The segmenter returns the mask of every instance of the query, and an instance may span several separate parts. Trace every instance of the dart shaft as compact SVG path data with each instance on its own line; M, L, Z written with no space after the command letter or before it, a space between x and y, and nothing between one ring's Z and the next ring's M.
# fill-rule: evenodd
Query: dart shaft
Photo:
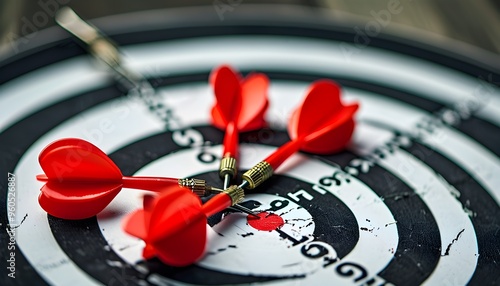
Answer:
M285 160L298 151L304 142L304 138L303 137L296 140L292 140L283 145L274 152L264 160L260 162L253 167L247 171L242 175L244 182L240 187L245 187L249 189L252 189L256 187L272 176L274 170L278 168Z
M224 193L222 193L215 196L208 201L203 205L203 211L207 217L212 215L227 208L231 206L231 200L230 196Z
M286 143L280 147L265 159L253 167L243 174L242 178L247 182L247 186L249 189L253 189L272 176L273 172L286 160L292 155L300 150L304 143L318 138L339 126L339 122L343 122L346 118L341 118L335 117L335 118L315 131L303 136L297 138Z
M239 132L235 121L230 121L226 127L224 139L223 143L224 147L224 157L229 156L236 158L237 158L238 145L239 137Z
M282 163L292 155L300 150L301 146L305 142L304 137L302 137L288 142L283 145L265 159L264 161L268 163L274 170L278 168Z
M232 121L227 125L223 143L224 147L223 157L221 160L219 170L219 174L222 179L223 177L225 181L224 185L224 189L228 187L228 181L232 178L237 174L237 164L236 164L238 148L239 134L238 130L234 121Z
M259 185L264 181L271 177L274 171L287 159L293 154L297 152L308 142L314 140L318 140L340 127L346 122L352 119L352 114L357 110L358 106L357 104L344 107L345 112L340 113L332 117L319 126L313 131L299 136L299 137L288 142L283 145L265 159L253 167L242 175L244 182L240 187L245 187L249 189L252 189Z
M154 191L162 191L165 187L178 185L178 186L189 189L194 193L199 196L205 196L210 191L210 187L207 187L204 180L194 179L178 179L174 178L152 177L128 177L126 176L122 178L123 187L126 188L140 189Z
M121 183L123 188L138 189L161 192L165 187L178 185L179 186L188 189L199 196L206 196L218 192L222 192L222 190L207 185L205 180L186 178L182 179L159 177L142 177L138 176L136 177L124 176L121 181L117 180L101 180L79 179L83 182L90 183L88 182L100 183L98 182L108 183L112 182L117 183ZM47 182L50 180L45 174L40 174L36 176L38 181ZM74 181L72 182L78 182L77 180L71 179L66 182Z
M36 176L36 178L38 181L47 182L49 180L47 176L44 174L40 174Z
M212 215L227 208L236 204L243 200L244 193L242 189L236 186L231 186L231 187L218 194L205 203L202 207L203 211L207 217Z
M161 189L167 186L171 186L178 185L178 179L170 178L146 177L128 177L126 176L122 178L123 187L126 188L139 189L157 191L161 191Z

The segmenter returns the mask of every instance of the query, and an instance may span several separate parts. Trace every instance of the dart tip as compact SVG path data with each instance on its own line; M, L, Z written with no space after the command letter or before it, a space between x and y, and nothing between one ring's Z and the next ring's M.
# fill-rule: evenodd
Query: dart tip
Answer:
M244 181L238 186L238 188L242 188L242 189L247 187L249 184L250 183L246 180L242 180Z
M220 193L224 191L223 189L212 187L210 187L211 194L212 193Z
M225 174L224 177L224 189L226 189L230 186L231 176L230 174Z
M252 212L248 214L258 219L262 219L261 218L257 213L253 212Z
M241 205L237 204L236 204L232 206L232 208L250 215L258 219L262 218L255 212Z

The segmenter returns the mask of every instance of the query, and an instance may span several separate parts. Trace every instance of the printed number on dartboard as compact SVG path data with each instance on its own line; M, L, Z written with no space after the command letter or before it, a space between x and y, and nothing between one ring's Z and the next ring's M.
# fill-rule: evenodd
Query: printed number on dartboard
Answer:
M175 130L172 135L172 140L178 145L182 147L198 148L200 150L196 157L201 163L210 164L220 160L221 158L214 154L209 152L206 147L210 147L210 141L205 141L202 133L194 129Z

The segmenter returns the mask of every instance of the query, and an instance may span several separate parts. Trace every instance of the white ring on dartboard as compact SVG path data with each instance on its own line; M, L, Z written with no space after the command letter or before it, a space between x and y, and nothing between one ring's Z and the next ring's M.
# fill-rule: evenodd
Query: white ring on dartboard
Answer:
M414 107L370 92L349 88L344 88L346 101L358 100L364 103L361 107L361 111L357 116L358 120L374 120L392 126L397 130L416 135L420 134L425 143L440 151L477 179L500 204L500 189L495 187L500 185L500 176L492 175L500 172L500 159L485 147L468 137L447 126L439 126L434 133L419 133L416 125L430 115ZM274 108L269 111L269 122L280 127L286 128L287 114L298 104L301 97L296 95L303 94L308 86L304 83L274 82L270 90L272 106L274 101L281 104L274 104ZM198 94L196 100L203 101L210 106L212 103L210 93L203 84L199 86L181 86L174 90L182 95L177 98L169 97L165 99L168 104L185 103L190 102L189 95ZM181 121L189 125L201 124L207 120L206 115L195 112L196 105L184 104L186 112L178 114ZM358 141L360 148L364 144L364 140L360 137Z
M379 165L395 175L415 190L429 208L433 215L440 231L441 241L441 257L437 266L425 283L436 285L453 277L453 283L460 284L467 284L476 266L478 255L477 238L469 214L465 212L462 205L456 200L457 190L445 181L431 169L413 156L400 149L395 149L394 154L387 154L384 159L377 161ZM356 131L359 136L366 138L377 138L371 135L385 133L390 137L393 133L364 124L359 124ZM364 150L357 149L360 155L368 155L381 144L376 139L367 143ZM447 248L453 242L453 247Z
M482 184L500 205L500 189L495 186L500 186L500 177L493 174L500 174L500 159L489 150L469 137L445 125L440 125L434 126L433 132L423 132L417 128L417 125L427 118L431 116L411 106L389 99L384 99L382 104L380 97L372 93L363 91L354 91L351 89L346 89L348 97L350 94L366 103L362 106L363 112L359 115L359 120L367 119L383 123L396 129L419 137L427 145L437 150L456 163L473 176ZM358 140L362 144L370 144L370 141ZM399 120L392 120L397 117ZM403 112L405 116L400 116Z
M32 84L37 82L44 83L44 74L37 77L32 77L29 73L27 76L23 76L18 79L13 83L10 83L1 87L2 89L6 86L15 90L21 94L26 91L23 87L29 86ZM46 261L41 261L37 264L35 264L35 267L46 270L45 268L53 268L49 265L55 265L58 270L60 270L61 265L69 265L70 268L75 266L69 261L65 255L63 255L61 260L57 260L50 261L51 255L48 255ZM53 102L57 101L57 99L62 98L66 96L71 96L71 93L65 94L51 94L51 92L55 90L48 86L45 89L40 87L40 91L41 90L47 91L46 96L51 95L53 101L43 102L47 98L39 98L42 104L38 105L38 103L32 103L31 107L35 106L39 106L41 107L49 105ZM9 108L4 114L8 115L6 121L7 123L3 126L9 126L19 119L18 115L14 114L16 110L19 111L16 106L24 106L21 104L17 104L15 105L8 105L14 107L11 109ZM453 92L447 92L447 86L451 86L454 84L453 81L446 77L436 77L444 83L441 87L441 84L437 90L441 92L435 92L435 94L446 95L455 93ZM485 112L480 113L483 117L493 122L498 123L498 112L488 111L489 109L498 107L498 104L490 104ZM463 87L462 84L470 84L470 86L464 90L473 91L474 89L473 83L478 83L472 80L468 80L465 82L461 82L459 87L456 86L452 87L454 91ZM124 142L113 142L110 146L106 146L106 150L110 151L119 146L126 145L127 142L123 141ZM14 98L9 93L5 93L0 99L3 103L7 103L11 102ZM44 246L53 247L54 245L54 249L58 249L57 243L51 243L50 233L47 233L48 237L43 239L50 243ZM22 109L21 114L28 114L34 110L30 108L28 109ZM69 81L67 86L69 90L72 85L73 81ZM66 71L61 71L60 75L66 74L67 72L71 72L71 69ZM30 220L32 223L33 214L31 208L30 213ZM33 250L35 251L29 255L31 255L38 254L40 250ZM36 172L29 173L29 176L34 175L31 173L38 173L41 171L36 169ZM18 98L31 98L24 96L19 97L19 96L14 99L18 100ZM46 223L46 219L43 219L37 222ZM464 79L460 76L456 77L452 76L455 79ZM45 142L44 144L35 145L37 148L49 142ZM72 132L61 134L67 136L67 134L76 134ZM451 71L447 69L443 69L440 71L451 72ZM30 164L37 165L34 161L30 161ZM51 272L47 270L47 274L42 275L54 275L49 273ZM109 142L104 142L99 145L101 146ZM21 245L20 247L24 250L25 245ZM433 76L425 80L432 80ZM431 84L431 88L438 87ZM72 78L75 79L74 83L76 83L77 77ZM20 166L17 167L16 172L20 169ZM39 185L37 185L35 190L38 190ZM92 126L97 128L100 126L94 125ZM37 208L36 203L33 207ZM427 78L430 74L426 74ZM76 275L73 279L77 279ZM1 104L2 107L6 105ZM82 134L77 132L75 133L77 134ZM140 135L135 134L136 137ZM391 61L384 63L387 64ZM146 66L147 62L143 65ZM35 153L40 150L39 148ZM425 87L425 84L421 85ZM42 87L45 85L39 85ZM2 101L6 99L8 101ZM148 121L147 124L151 124ZM25 185L22 182L21 185ZM142 127L147 126L146 124ZM33 149L33 145L32 147L31 152ZM44 69L39 71L44 71ZM421 84L423 82L418 82ZM89 84L89 89L91 86ZM48 138L47 136L43 138ZM26 254L27 257L30 256ZM16 102L19 103L19 101Z
M50 143L60 138L69 137L83 138L92 142L107 152L128 144L137 139L162 131L163 125L153 118L142 104L120 101L120 107L114 101L100 105L65 122L35 142L28 151L24 154L14 173L21 174L25 178L34 178L38 174L43 173L38 162L38 155L41 150ZM16 211L18 217L29 213L29 219L25 222L27 226L18 228L17 243L27 258L45 280L57 285L65 285L77 283L97 283L94 279L77 267L60 248L54 239L47 221L47 214L39 207L37 199L42 183L34 180L19 180L18 189L19 199ZM38 238L37 243L33 243L34 236ZM59 275L62 273L71 273L71 275ZM129 113L123 113L126 107Z
M26 161L26 164L35 169L27 173L33 176L41 172L36 161L36 157L43 146L58 138L68 136L85 137L85 130L87 133L93 130L99 130L99 123L101 120L112 116L111 107L116 105L109 103L90 110L75 119L70 120L42 138L24 156L31 157L31 161ZM153 133L158 132L162 129L157 122L147 114L139 104L130 109L131 113L129 118L134 118L129 121L118 120L114 123L118 129L121 128L123 134L117 136L113 131L113 136L109 136L109 140L104 140L101 142L94 142L104 149L110 151L128 143L122 136L130 136L131 140L145 136ZM30 187L31 196L36 197L41 183L33 182L35 186ZM21 232L19 244L24 250L26 247L21 238L24 236ZM39 208L35 200L30 206L31 210ZM24 158L16 171L22 170L24 160L29 160ZM50 247L58 247L55 242L48 245L46 249L50 249ZM39 213L43 222L46 220L43 213ZM139 135L132 133L131 130L140 131ZM134 125L141 126L141 129L129 127ZM80 123L80 127L75 126L71 123ZM67 261L57 258L56 261ZM151 128L148 132L144 127ZM137 114L137 110L142 110L142 112ZM121 119L117 114L115 119ZM69 126L64 131L63 126ZM248 155L249 159L254 159L252 156ZM28 248L25 253L31 253ZM41 248L37 247L39 249L32 253L36 253ZM296 95L298 99L302 95ZM100 116L98 115L100 110L102 111ZM30 210L30 218L33 217ZM131 103L124 102L123 105ZM49 237L50 230L47 229ZM91 113L97 112L96 115ZM30 238L30 235L25 236ZM37 263L32 264L37 265ZM71 263L66 264L71 265Z
M397 246L398 239L396 226L392 215L383 202L368 188L356 179L342 188L334 186L325 188L328 193L305 193L296 196L296 203L314 204L306 199L317 199L325 195L336 195L353 212L359 225L368 226L375 230L371 232L360 232L360 237L357 245L343 260L356 262L364 266L369 273L375 274L386 266L393 256L388 250ZM208 258L207 262L201 261L200 265L212 269L242 274L267 275L291 274L290 269L278 269L272 258L263 260L259 259L241 260L245 263L240 267L229 258L231 253L239 257L252 254L240 253L240 244L246 240L240 238L240 242L233 242L237 247ZM200 172L205 172L217 169L218 162L207 164L199 162L196 158L198 153L197 149L187 149L159 159L142 168L137 174L159 175L166 172L180 177L192 174L193 170ZM116 221L107 219L99 220L100 228L105 229L103 235L115 251L128 263L133 264L142 259L141 255L143 244L135 238L125 235L120 227L118 216ZM337 169L324 163L298 155L293 157L282 166L283 170L287 170L287 174L306 182L314 184L322 177L330 175ZM243 144L240 164L241 168L249 168L256 161L250 157L265 157L276 148L257 145L249 145ZM130 192L121 192L110 206L114 209L119 209L125 212L131 211L141 205L138 194ZM313 276L324 272L334 276L334 271L329 268L318 268L318 262L310 264L306 258L302 263L297 265L298 275L315 272ZM283 255L295 252L296 258L301 257L298 249L287 249L284 243L277 251L283 251ZM220 146L204 149L211 154L218 154L222 151ZM256 232L254 238L266 237L266 233ZM310 233L305 229L295 231L306 236ZM213 230L209 229L213 238L218 236ZM236 229L231 231L242 231L237 225L233 225ZM225 243L229 240L223 237L220 243ZM216 252L218 248L206 250L210 252ZM376 259L365 261L368 256ZM259 253L257 249L252 251ZM328 279L340 279L331 277Z
M220 37L169 41L143 45L123 47L125 64L134 70L156 76L196 70L208 70L222 63L230 63L238 67L253 70L265 69L310 72L322 71L326 74L341 74L355 78L366 78L405 90L413 90L433 100L453 106L468 101L475 102L479 99L486 99L478 102L480 108L477 115L500 126L500 91L495 87L485 84L482 80L467 76L453 70L441 67L399 54L367 47L356 57L346 57L342 50L351 45L344 43L340 44L329 41L308 39L308 43L292 37L245 36L228 38ZM88 64L88 57L80 57L49 66L20 77L14 81L0 87L0 106L13 107L0 114L0 130L10 125L3 120L16 120L20 114L28 114L36 108L43 108L53 102L48 98L62 99L72 95L71 91L86 88L95 88L102 85L103 72ZM64 79L64 89L60 90L61 83L47 85L55 79ZM26 100L28 104L19 104L19 98ZM205 47L203 52L198 51L200 46Z
M208 252L198 264L208 269L238 274L249 275L290 276L294 275L299 276L310 275L322 267L324 260L307 258L301 251L303 245L312 243L321 247L326 251L329 261L337 260L337 255L332 246L320 241L313 242L314 238L315 220L309 212L294 201L286 197L268 194L248 194L245 200L252 200L262 204L254 211L276 209L272 212L279 215L286 223L276 231L264 231L258 230L249 225L245 216L237 213L231 213L227 215L217 224L211 228L207 247ZM299 248L294 245L305 237L308 239ZM285 233L294 240L281 238L281 233ZM256 262L249 265L249 261Z

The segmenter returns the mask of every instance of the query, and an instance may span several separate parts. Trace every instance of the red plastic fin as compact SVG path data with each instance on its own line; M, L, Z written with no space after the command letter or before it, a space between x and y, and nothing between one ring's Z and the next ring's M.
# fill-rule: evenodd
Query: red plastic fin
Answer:
M156 199L156 203L151 215L149 231L149 238L152 240L156 240L169 235L178 231L178 230L189 226L191 219L201 214L201 201L198 196L183 188L178 187L176 188L171 188L167 191L162 192Z
M231 121L237 119L233 117L239 113L241 102L241 97L240 76L228 66L222 66L212 71L210 78L216 99L216 107L221 120L226 124Z
M143 240L147 240L147 231L145 223L146 219L145 218L145 212L142 210L136 210L125 218L122 228L129 234L136 237L140 238Z
M334 117L321 128L307 136L305 142L301 148L301 150L317 154L329 154L343 150L351 138L355 128L355 122L353 118L354 113L358 109L358 105L356 104L344 107L342 111Z
M146 245L143 250L142 256L146 259L151 259L155 257L156 255L156 251L152 245L146 244Z
M121 189L121 184L115 184L111 183L103 184L94 184L68 183L50 182L50 181L41 188L41 194L39 197L39 202L42 208L48 213L54 216L65 219L82 219L91 217L96 215L104 209L113 199Z
M340 87L332 81L326 80L322 80L312 83L303 101L294 113L293 118L290 122L289 127L289 132L293 139L303 136L315 131L319 127L320 127L333 115L340 111L342 107L340 100Z
M156 251L157 257L165 263L169 265L180 267L189 265L195 262L203 256L206 245L206 233L207 221L205 216L199 213L199 214L191 218L189 226L181 229L177 231L173 234L162 239L154 242L154 246ZM179 247L181 246L187 246L185 247Z
M354 130L355 124L353 117L358 107L357 103L347 106L343 105L340 99L341 88L334 81L322 80L312 84L303 102L292 115L288 127L288 131L291 138L295 140L299 139L304 141L301 145L300 150L317 154L330 154L342 150L351 138Z
M71 138L67 138L56 141L47 146L39 155L39 161L41 166L49 180L56 180L60 182L67 181L84 181L93 180L120 181L122 177L121 172L111 159L105 153L89 142L81 139Z
M237 126L240 131L244 132L262 128L265 123L264 116L268 106L268 97L269 79L264 74L256 73L248 76L243 80L241 92L242 102L237 121Z

